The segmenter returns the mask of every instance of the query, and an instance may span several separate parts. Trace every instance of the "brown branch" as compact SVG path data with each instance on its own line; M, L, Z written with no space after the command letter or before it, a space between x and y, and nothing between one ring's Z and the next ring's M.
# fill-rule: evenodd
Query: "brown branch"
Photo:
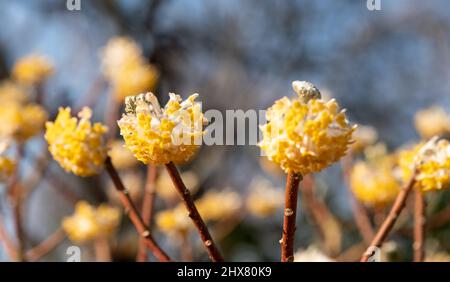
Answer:
M406 200L409 194L416 182L416 172L414 172L411 178L405 186L401 190L397 196L393 205L387 217L379 229L377 233L371 243L370 246L363 255L360 261L366 263L373 254L373 247L380 248L389 234L393 227L401 212L405 206Z
M352 154L351 152L346 156L342 160L343 177L349 190L351 204L353 217L355 221L357 228L363 239L366 244L370 244L371 241L374 236L374 231L367 211L360 203L355 197L351 190L350 181L350 173L352 165Z
M140 235L143 239L146 246L155 256L158 260L166 262L171 260L168 256L157 244L154 240L150 233L148 228L144 222L132 200L124 186L117 172L112 163L112 162L109 156L105 161L105 167L115 186L115 187L119 194L119 198L125 208L126 212Z
M33 262L38 260L50 252L54 249L64 240L66 236L64 231L61 228L57 230L47 238L38 245L27 251L25 255L28 261L29 261Z
M17 240L16 244L17 258L18 261L25 261L26 259L24 255L24 232L22 224L22 208L23 188L20 182L19 167L24 155L24 145L21 143L17 143L17 164L8 189L7 191L8 193L10 203L12 207L14 224L15 231L15 235Z
M219 262L223 261L223 258L212 238L208 229L197 209L191 196L189 191L186 187L176 167L173 162L171 162L165 165L168 172L180 197L188 210L188 214L197 229L203 243L208 253L211 260L215 262Z
M281 262L292 262L294 259L294 239L296 228L296 216L297 208L298 190L299 184L302 179L302 175L296 173L290 172L287 176L286 188L285 195L285 208L284 213L283 232L281 242Z
M101 236L94 241L94 245L96 260L98 262L111 262L111 251L109 243L107 237Z
M157 167L153 165L149 165L147 168L147 176L145 190L145 194L143 200L141 212L142 217L144 222L148 227L151 232L152 226L152 222L154 205L154 201L156 190L156 181L158 172ZM143 240L140 240L136 259L139 263L147 260L147 252Z
M341 249L342 233L340 224L328 208L325 203L317 199L315 193L316 187L313 175L306 175L303 179L300 189L301 189L305 206L319 230L320 235L324 241L325 248L330 256L336 256Z
M8 235L2 216L0 216L0 241L1 241L4 248L9 257L12 261L17 261L18 259L18 253L16 247L14 243Z
M425 211L426 203L424 195L420 189L415 189L415 193L414 216L414 241L413 245L414 255L414 262L422 262L425 256L424 245L425 228L426 218Z

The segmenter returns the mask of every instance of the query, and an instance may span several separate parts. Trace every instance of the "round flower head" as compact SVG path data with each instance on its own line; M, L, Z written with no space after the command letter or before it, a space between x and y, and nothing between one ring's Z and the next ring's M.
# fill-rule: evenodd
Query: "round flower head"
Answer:
M358 126L353 134L354 143L351 146L351 148L352 152L357 153L362 151L367 147L374 144L378 138L378 134L375 128L371 126L364 126L358 125Z
M99 237L110 235L117 227L120 221L120 211L116 208L103 204L96 208L83 201L79 201L75 207L75 212L72 216L64 218L62 225L70 240L81 243L93 240Z
M0 102L1 104L11 102L25 103L28 99L28 96L24 88L18 84L8 80L0 83Z
M293 86L299 97L291 99L285 97L275 102L273 106L269 108L266 114L267 124L261 127L263 134L263 140L259 145L270 160L280 165L285 172L290 171L303 174L317 172L337 161L344 156L351 141L352 134L356 127L350 125L346 118L344 110L339 110L339 104L333 99L327 102L317 98L321 95L316 88L307 83L293 82Z
M14 66L12 72L14 79L21 83L26 85L30 85L40 83L47 79L53 72L53 65L50 60L43 56L39 55L29 55L18 60Z
M199 212L205 221L215 221L224 220L234 215L238 212L242 205L242 201L238 193L231 191L225 190L223 191L209 191L203 196L195 202Z
M136 158L145 164L152 164L157 165L166 164L170 162L181 163L186 161L192 157L198 149L203 133L203 124L204 120L200 104L194 101L199 94L194 94L184 101L177 95L170 93L170 99L164 108L161 108L155 96L150 93L127 97L125 104L125 113L119 121L118 124L126 145Z
M38 134L42 130L47 119L47 114L43 107L35 104L23 104L16 101L10 101L8 102L0 103L0 119L3 121L0 125L0 135L4 138L12 138L20 142L24 142Z
M14 172L16 168L16 162L13 160L5 156L0 156L0 182L4 182L8 180L12 175Z
M246 205L249 212L257 216L261 217L265 217L273 215L283 204L284 200L284 191L273 186L268 180L260 178L255 178L250 185L251 192L248 197L246 201Z
M417 171L416 180L416 185L423 191L428 191L439 190L447 188L450 186L450 143L446 140L435 137L426 143L422 143L413 147L410 149L404 150L399 153L399 163L404 181L408 181L412 174L415 167Z
M120 170L125 169L129 169L133 168L137 166L138 162L131 152L124 145L123 140L115 140L109 143L109 145L110 150L109 151L109 155L115 168Z
M434 136L450 136L450 117L445 111L442 107L434 106L427 109L417 112L414 118L415 126L417 131L423 139L428 139Z
M90 119L93 111L86 107L78 114L79 119L72 117L70 108L60 108L55 121L46 123L46 129L45 138L49 145L49 150L57 162L67 171L80 176L90 176L98 173L103 167L107 154L107 147L105 146L104 135L108 129L100 123L91 124Z
M183 205L177 205L175 208L158 212L155 216L155 220L156 224L161 231L169 235L173 236L180 235L184 235L192 228L192 224L189 218Z
M110 40L102 51L102 66L104 75L109 79L113 87L114 94L119 101L123 101L128 96L135 95L142 92L151 91L155 88L159 75L157 69L152 65L148 63L142 54L142 50L134 41L129 38L123 37L115 37Z
M376 160L359 161L354 165L350 173L350 182L353 193L358 200L368 207L384 207L394 201L400 190L400 184L394 174L395 159L391 156L383 156Z

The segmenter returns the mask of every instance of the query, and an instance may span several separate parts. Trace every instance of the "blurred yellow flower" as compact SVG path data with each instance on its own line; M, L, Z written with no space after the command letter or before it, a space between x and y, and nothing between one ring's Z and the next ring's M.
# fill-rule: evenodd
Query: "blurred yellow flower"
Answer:
M8 180L13 174L16 168L16 161L13 160L8 157L4 156L0 156L0 182L4 182Z
M60 108L55 121L46 123L46 129L45 138L49 145L49 150L57 162L67 171L80 176L88 176L96 174L102 169L107 155L107 148L105 144L104 138L107 128L100 123L91 124L90 119L93 111L86 107L78 114L79 119L72 117L70 108Z
M13 67L12 74L15 80L22 84L26 85L30 85L40 83L47 79L53 72L54 68L52 62L47 58L41 55L37 55L33 54L19 59Z
M395 159L393 156L388 155L388 156L379 157L378 159L366 161L357 161L350 172L350 183L353 193L358 200L368 207L384 207L392 203L395 199L400 190L400 185L394 173Z
M242 202L241 198L238 193L232 191L224 190L222 191L210 191L208 192L195 202L198 210L202 217L206 221L215 221L224 220L236 214L242 206Z
M28 95L23 87L9 80L5 80L7 81L2 81L0 84L0 104L11 102L25 103L28 99Z
M125 111L118 123L127 148L131 150L136 158L145 164L161 165L171 162L180 163L185 162L191 158L197 151L203 134L203 125L204 119L201 109L201 104L194 102L198 94L194 94L184 101L177 95L170 93L170 100L162 109L153 93L148 93L136 96L128 97L125 102Z
M424 261L427 262L450 262L450 255L449 253L441 252L438 252L427 255Z
M167 170L162 170L157 179L156 184L156 191L158 196L170 202L175 200L179 198L178 192L173 187L173 183ZM185 185L189 190L191 194L195 194L198 189L199 180L196 174L192 171L186 171L181 173L181 177Z
M23 104L16 101L10 101L8 102L0 103L0 119L3 121L0 125L0 136L4 138L13 138L20 142L24 142L38 134L44 127L45 122L47 119L47 113L42 106L34 104Z
M93 240L99 237L111 235L119 224L121 216L119 209L103 204L96 208L83 201L76 203L74 215L63 219L62 226L71 241L82 243Z
M399 154L399 166L401 169L404 181L408 181L412 174L415 166L417 170L416 178L417 182L416 185L423 191L429 191L445 189L450 186L450 144L448 140L435 137L426 143L423 142L408 149L402 150Z
M356 153L360 152L366 148L366 147L371 145L375 143L378 138L378 134L375 128L371 126L364 126L358 125L358 126L353 134L353 138L354 142L351 146L351 148L352 152Z
M158 228L163 232L169 235L184 235L193 227L190 219L188 216L186 209L183 205L177 205L175 208L158 212L155 216L155 221Z
M431 107L417 112L414 118L415 126L417 131L423 139L427 139L431 138L436 135L442 137L450 135L450 117L441 106L433 106Z
M127 149L124 145L124 142L121 140L115 140L109 143L109 150L108 154L111 158L113 164L116 169L121 169L119 170L133 168L137 166L138 162L131 152L131 151Z
M110 40L102 51L102 66L104 75L109 79L112 84L114 93L116 97L119 101L123 101L128 96L135 95L142 92L153 91L158 81L159 74L156 68L152 65L146 62L146 59L143 57L141 48L132 40L126 37L115 37Z
M299 86L297 82L293 82L294 89L299 94L298 98L291 99L284 97L276 102L266 113L267 124L262 126L263 138L259 145L270 160L280 165L285 172L290 171L303 174L317 172L337 161L345 154L351 142L352 134L356 127L350 125L345 116L345 111L340 111L338 103L333 99L327 102L317 98L321 95L313 85L302 90L303 86Z
M265 217L273 215L279 208L283 206L284 202L284 192L283 190L273 186L268 180L261 178L255 178L250 185L250 189L251 191L246 201L246 206L249 212L254 215L261 217Z

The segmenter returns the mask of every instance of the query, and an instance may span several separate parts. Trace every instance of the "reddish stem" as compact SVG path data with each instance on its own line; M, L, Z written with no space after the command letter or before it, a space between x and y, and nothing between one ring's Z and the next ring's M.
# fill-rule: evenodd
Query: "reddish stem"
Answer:
M281 262L292 262L294 259L294 239L296 228L296 220L297 206L298 192L299 184L302 179L302 175L294 172L289 172L287 176L286 188L285 195L285 206L284 215L283 232L281 242Z
M126 212L140 235L141 235L144 241L145 246L152 252L159 261L167 262L172 260L168 256L157 244L154 240L148 228L144 222L132 200L124 186L118 174L111 161L110 157L107 157L105 161L105 167L115 186L115 187L119 194L119 198L125 208Z
M189 217L191 218L194 224L197 229L211 260L215 262L222 262L223 258L212 238L208 229L206 225L198 211L190 194L190 191L186 187L176 167L173 162L171 162L165 165L168 172L181 199L187 208Z
M425 211L426 203L425 198L423 194L419 189L415 189L415 193L414 216L414 241L413 245L414 255L414 262L423 262L425 255L424 247L425 229L426 218Z
M143 200L141 212L143 219L144 223L148 225L150 232L152 228L152 222L154 206L154 201L156 189L156 181L158 172L156 166L149 165L147 169L147 176L145 190L145 194ZM143 240L140 240L136 261L142 262L147 260L147 252Z

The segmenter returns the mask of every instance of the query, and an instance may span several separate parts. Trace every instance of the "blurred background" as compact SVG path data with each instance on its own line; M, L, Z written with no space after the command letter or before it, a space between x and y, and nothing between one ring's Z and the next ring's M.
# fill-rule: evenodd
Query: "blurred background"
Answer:
M44 104L52 120L60 106L71 106L74 110L88 104L94 111L93 120L101 121L107 116L110 88L102 75L100 51L112 37L127 36L141 46L144 56L160 73L155 91L161 101L168 101L167 92L174 92L184 97L197 92L205 110L265 109L282 96L292 96L291 81L305 80L313 83L326 94L337 99L353 123L373 126L389 150L394 150L403 144L421 140L414 126L414 115L419 110L437 104L449 110L450 102L450 15L447 1L443 0L381 0L381 11L368 11L366 1L334 0L296 1L179 0L151 1L125 0L81 0L81 11L68 11L63 0L0 0L0 77L7 80L15 62L21 57L33 53L43 54L54 63L54 74L46 81ZM73 204L66 197L84 198L94 205L108 200L108 181L101 176L83 179L65 172L51 159L23 206L24 230L27 248L37 245L59 228L62 218L73 213ZM332 230L341 233L325 240L323 233L306 210L303 195L299 209L296 248L318 253L331 259L356 260L364 248L353 220L348 189L342 176L342 166L338 163L316 176L316 196L333 214ZM203 146L196 158L182 167L182 171L191 172L198 190L195 195L199 199L210 190L238 192L244 207L252 187L265 185L282 188L285 178L261 165L258 148L254 146ZM229 261L277 261L279 257L279 240L281 236L282 208L272 215L259 217L247 213L233 217L232 223L218 222L214 228L229 227L218 243ZM123 261L134 260L137 237L125 221L112 244L114 260ZM45 142L40 136L27 145L20 172L23 179L36 170L34 163L44 154ZM390 252L403 261L411 258L411 235L400 232L392 239ZM448 223L430 234L427 245L445 252L450 251ZM75 244L66 239L40 260L65 261L67 247ZM155 238L174 258L180 256L177 245L163 232L155 230ZM2 197L1 209L8 231L15 233L9 218L11 214L6 197ZM193 252L193 260L207 260L206 253L201 248ZM93 260L92 249L86 244L83 259ZM145 169L142 164L133 170L145 181ZM170 204L156 199L156 210L166 209ZM0 246L0 260L8 260L7 252ZM196 234L192 234L191 241L197 245ZM359 246L354 253L349 253L354 246Z

